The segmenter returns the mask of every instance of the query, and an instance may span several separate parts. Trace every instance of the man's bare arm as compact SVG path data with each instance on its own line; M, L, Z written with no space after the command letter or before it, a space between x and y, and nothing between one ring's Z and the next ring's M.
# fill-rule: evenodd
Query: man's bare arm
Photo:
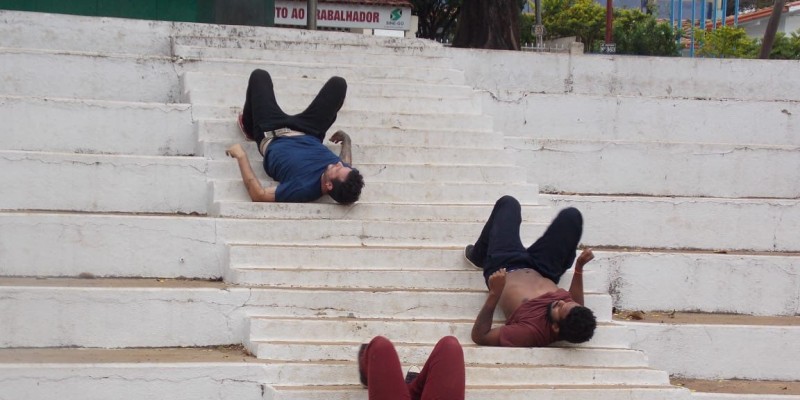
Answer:
M352 163L351 140L348 134L341 130L339 130L333 134L329 140L334 143L340 143L341 147L339 157L343 163L351 165Z
M485 303L479 312L472 329L471 335L473 342L479 345L500 346L500 328L491 329L494 312L505 285L506 271L504 268L490 275L489 282L489 291Z
M263 188L252 169L245 151L240 144L235 144L226 151L227 155L237 160L241 175L251 200L255 202L275 202L275 187Z
M594 256L591 249L587 248L582 251L576 261L573 276L569 290L571 298L580 305L584 305L584 294L582 274L583 274L583 268L585 264L592 260Z

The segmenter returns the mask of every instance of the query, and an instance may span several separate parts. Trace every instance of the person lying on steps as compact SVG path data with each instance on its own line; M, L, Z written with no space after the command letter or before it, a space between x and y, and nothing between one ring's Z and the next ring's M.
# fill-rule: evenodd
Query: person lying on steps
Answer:
M560 277L572 266L582 232L583 219L580 212L574 208L566 208L560 212L542 236L529 247L525 248L520 240L521 204L512 196L505 196L496 201L491 214L475 244L465 246L465 256L468 261L482 270L488 287L488 296L474 323L471 335L474 342L480 345L518 347L542 347L558 340L579 343L590 340L596 328L596 320L592 311L584 306L584 296L582 275L585 264L595 257L590 249L584 249L577 259L570 288L566 291L557 287ZM507 320L504 326L492 328L493 313L499 303Z
M325 84L310 105L301 113L294 115L285 114L276 101L272 79L267 71L257 69L250 74L243 111L238 120L240 129L248 140L255 141L263 158L263 166L267 175L279 182L277 187L263 187L253 172L246 153L240 143L227 148L226 154L237 160L242 178L252 202L308 202L316 200L326 194L341 204L351 204L358 201L364 184L363 177L357 169L351 167L351 139L344 131L337 131L329 140L342 145L339 157L322 144L327 131L334 122L344 102L347 86L346 81L340 77L332 77Z

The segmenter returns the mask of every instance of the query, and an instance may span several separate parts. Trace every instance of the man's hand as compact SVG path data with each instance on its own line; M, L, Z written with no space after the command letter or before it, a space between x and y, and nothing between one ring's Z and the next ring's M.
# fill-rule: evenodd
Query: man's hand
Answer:
M488 284L489 288L489 292L499 297L503 292L506 281L506 277L507 273L505 268L501 268L501 269L495 272L489 277Z
M342 162L349 165L352 164L351 140L348 134L341 130L337 130L329 139L331 142L341 144L341 147L339 157Z
M582 272L584 265L594 259L594 256L591 248L585 248L582 252L578 257L576 262L575 269L576 272Z
M246 152L245 151L241 145L237 143L229 147L226 151L226 155L227 155L235 159L238 159L244 156L246 156Z
M333 134L330 138L329 140L334 143L348 143L352 142L348 134L341 130L339 130Z

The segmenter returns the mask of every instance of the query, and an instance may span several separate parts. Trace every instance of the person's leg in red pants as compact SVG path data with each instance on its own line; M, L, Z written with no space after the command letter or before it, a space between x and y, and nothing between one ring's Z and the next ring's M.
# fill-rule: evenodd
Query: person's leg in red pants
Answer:
M439 340L418 376L408 385L412 400L463 400L465 396L465 367L462 347L456 338L452 336L447 336Z
M393 344L385 337L378 336L372 340L359 361L359 366L366 375L370 400L398 400L402 399L425 400L463 400L465 396L465 369L462 349L457 339L451 336L445 337L438 342L419 375L409 384L405 383L400 362Z
M401 365L396 351L390 340L380 335L371 340L359 362L360 372L366 376L369 400L411 400L408 389L403 377Z

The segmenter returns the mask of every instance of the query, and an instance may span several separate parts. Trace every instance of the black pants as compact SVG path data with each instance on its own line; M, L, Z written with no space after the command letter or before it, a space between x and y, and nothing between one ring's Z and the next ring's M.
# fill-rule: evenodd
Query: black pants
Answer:
M288 115L280 108L275 97L273 82L268 72L257 68L250 75L243 112L243 123L245 130L252 133L257 144L264 138L264 132L282 128L287 128L316 137L322 142L328 129L335 122L338 112L344 103L347 87L346 81L340 77L333 77L328 80L308 107L300 114Z
M532 268L557 284L564 272L570 268L576 256L576 252L582 233L582 215L576 208L566 208L560 212L540 238L526 249L520 240L521 207L518 201L510 196L502 196L495 204L491 214L474 246L472 258L481 264L486 280L493 273L502 268Z

